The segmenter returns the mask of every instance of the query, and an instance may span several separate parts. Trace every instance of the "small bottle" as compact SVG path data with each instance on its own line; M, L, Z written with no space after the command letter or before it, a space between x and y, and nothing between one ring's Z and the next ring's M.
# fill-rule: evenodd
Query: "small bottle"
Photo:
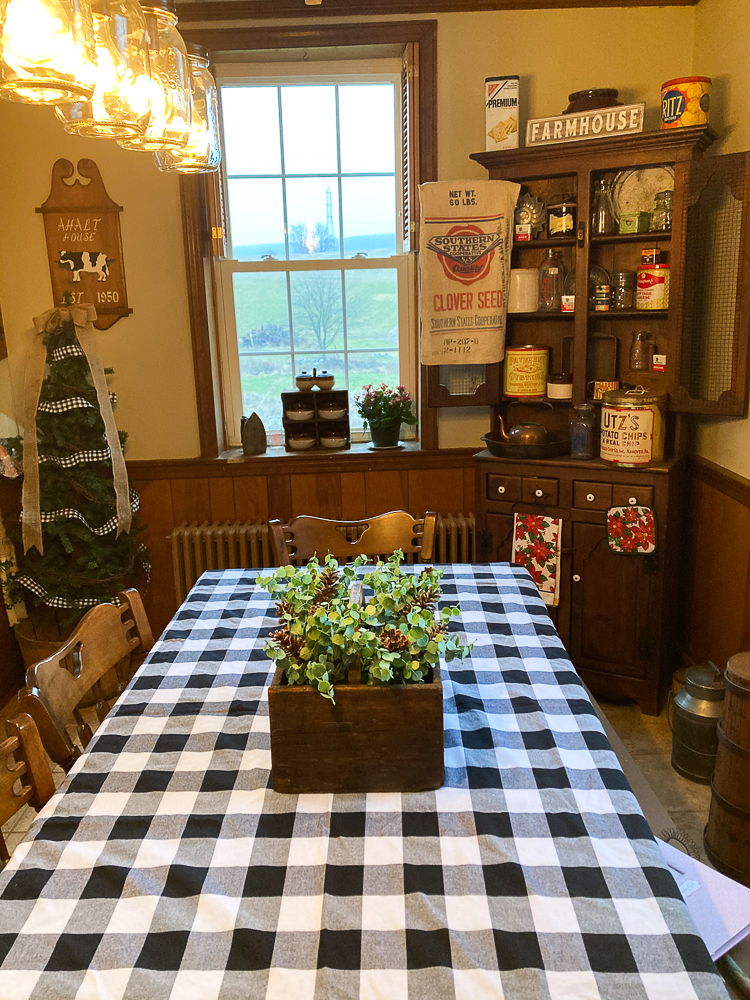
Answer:
M589 460L596 458L597 446L596 411L592 403L574 404L570 423L571 439L571 458Z
M652 345L650 341L651 335L650 331L635 331L632 336L632 341L629 358L630 368L631 371L649 371L651 368Z
M611 306L613 310L630 310L635 308L636 274L634 271L617 271L612 273L611 290Z
M565 275L565 268L559 251L555 249L549 249L545 260L540 268L540 292L539 311L560 311Z
M617 230L617 219L612 200L609 182L604 177L598 181L593 204L593 211L591 231L595 235L613 235Z
M672 215L673 191L669 190L656 193L654 212L652 213L651 226L651 231L671 231L672 225Z

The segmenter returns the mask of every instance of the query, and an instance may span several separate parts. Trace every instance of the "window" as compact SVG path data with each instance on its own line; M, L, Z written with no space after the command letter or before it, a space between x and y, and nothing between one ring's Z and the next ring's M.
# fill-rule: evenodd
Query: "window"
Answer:
M358 72L313 63L308 73L269 74L269 66L218 66L225 153L224 161L229 256L216 264L220 323L223 334L224 385L229 444L239 444L239 417L258 412L272 443L283 443L280 392L295 389L294 377L300 370L325 369L336 375L336 387L349 389L353 438L364 435L352 398L364 384L384 382L416 388L412 259L402 245L403 222L402 105L400 61L382 60Z

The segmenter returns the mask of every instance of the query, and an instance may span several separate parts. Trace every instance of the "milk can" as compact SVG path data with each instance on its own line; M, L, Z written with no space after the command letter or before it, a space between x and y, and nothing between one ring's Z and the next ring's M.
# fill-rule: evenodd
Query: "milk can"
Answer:
M672 766L678 773L692 781L703 784L710 784L716 761L718 743L717 724L723 715L725 690L723 673L710 660L708 664L692 667L686 671L684 688L673 698L673 710L670 725L672 732Z

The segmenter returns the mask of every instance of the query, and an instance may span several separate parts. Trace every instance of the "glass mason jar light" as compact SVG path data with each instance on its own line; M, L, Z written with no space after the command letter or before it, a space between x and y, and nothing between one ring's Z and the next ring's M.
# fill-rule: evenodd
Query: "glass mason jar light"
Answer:
M92 96L96 82L96 56L91 8L87 0L0 0L0 96L8 100L41 105L86 100Z
M209 51L200 45L188 44L187 49L192 77L192 125L187 143L183 149L157 152L155 157L158 168L165 172L199 173L217 170L221 161L218 127L218 102L216 84L208 68L209 62Z
M122 148L151 151L182 148L189 137L191 123L190 92L191 79L185 43L177 30L177 16L173 4L166 0L145 0L141 3L146 23L151 79L151 118L144 134L130 139L118 140Z
M136 0L92 0L97 54L96 88L90 101L66 105L55 110L68 133L111 138L128 138L144 135L149 122L151 107L151 86L144 14Z

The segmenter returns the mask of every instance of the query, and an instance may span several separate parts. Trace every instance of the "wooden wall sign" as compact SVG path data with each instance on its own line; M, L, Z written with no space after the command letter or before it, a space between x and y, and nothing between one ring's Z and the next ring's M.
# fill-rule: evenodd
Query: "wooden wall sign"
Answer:
M631 105L598 109L552 117L528 120L526 127L526 138L525 143L527 147L627 135L642 132L645 103Z
M133 312L128 306L120 228L120 213L123 209L108 196L98 168L92 159L80 159L76 167L67 159L58 159L53 166L50 196L37 211L43 215L51 280L55 306L63 306L66 291L73 295L73 304L92 303L98 312L95 327L101 330L108 329L122 317Z

